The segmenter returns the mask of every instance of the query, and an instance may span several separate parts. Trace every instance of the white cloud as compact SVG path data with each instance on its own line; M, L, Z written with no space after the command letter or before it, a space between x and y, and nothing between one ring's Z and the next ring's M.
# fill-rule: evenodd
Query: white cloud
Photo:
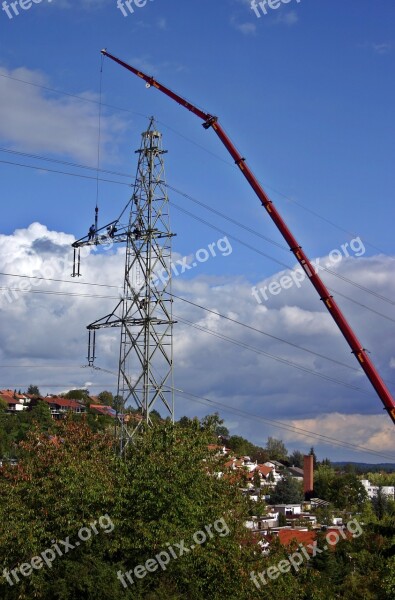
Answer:
M278 15L277 20L278 23L282 23L286 25L291 26L295 25L299 20L299 16L295 10L291 10L280 14Z
M0 133L2 145L20 150L67 156L94 165L97 158L98 130L98 105L78 99L51 93L38 86L51 86L43 73L21 67L11 71L0 67L0 94L2 98L2 118L0 122ZM101 131L102 147L109 159L116 153L116 140L118 135L126 129L126 123L116 116L102 116ZM97 95L87 91L83 91L78 94L89 100L98 100ZM21 81L27 82L34 85L27 85Z
M394 431L390 421L384 420L381 415L372 415L331 413L325 414L314 419L296 420L291 421L293 426L306 430L318 432L322 435L340 439L352 444L366 447L372 450L380 452L395 452L394 435ZM301 438L300 434L297 436L287 432L284 436L289 441ZM304 436L307 446L311 438Z
M393 44L390 42L384 42L382 43L374 43L373 42L372 47L375 53L380 54L387 54L392 51Z
M246 35L254 35L256 32L256 26L254 23L250 23L246 22L247 23L235 24L235 28L237 29L242 33Z
M174 315L239 341L238 346L180 322L175 326L175 386L183 390L268 419L275 419L387 453L394 450L391 424L381 404L362 371L354 371L282 342L275 338L282 338L357 369L358 365L329 315L306 280L299 289L295 286L261 304L257 303L250 292L252 284L241 277L205 276L197 270L194 279L176 277L173 283L174 293L268 333L261 334L179 301L174 302ZM46 392L82 386L90 379L93 392L115 385L116 377L102 371L88 371L79 369L86 361L86 325L113 311L119 299L118 287L123 277L123 251L91 252L82 261L82 278L76 282L70 279L72 234L48 230L43 224L34 223L26 229L19 229L10 235L0 235L0 273L50 276L67 282L42 283L32 289L53 294L7 292L12 302L0 291L0 365L45 365L39 369L0 369L0 387L18 388L33 382ZM393 352L389 322L341 299L340 303L359 337L372 352L372 358L385 380L391 378L390 358ZM253 417L241 418L216 406L202 405L179 396L176 403L178 417L184 414L201 416L217 410L232 423L239 420L240 430L232 431L263 445L267 435L275 435L301 447L313 445L311 440L275 429ZM393 275L394 257L377 256L344 259L338 266L340 273L391 298L395 291ZM116 373L119 342L119 329L105 329L97 334L97 367ZM368 299L342 281L325 274L325 278L339 290L385 312L381 302ZM362 389L365 393L310 374L273 359L268 354ZM30 281L1 275L1 286L17 287ZM313 441L315 448L321 448L321 455L332 455L329 448ZM114 288L84 286L86 282L114 285ZM280 273L260 283L258 287L279 279ZM220 270L222 257L214 259ZM54 292L73 294L62 296Z
M166 18L162 17L157 20L157 27L162 30L166 30L167 28L167 22Z

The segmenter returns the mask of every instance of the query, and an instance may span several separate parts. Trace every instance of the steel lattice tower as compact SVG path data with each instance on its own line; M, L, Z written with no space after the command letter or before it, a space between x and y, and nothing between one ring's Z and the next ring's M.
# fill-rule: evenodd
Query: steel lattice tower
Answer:
M123 406L118 415L118 428L121 454L137 433L152 424L150 413L156 408L164 408L167 416L174 420L173 351L173 327L171 285L171 239L173 235L170 230L169 205L166 187L163 155L167 152L162 147L162 135L156 129L153 117L147 131L143 132L140 149L136 151L139 155L133 195L129 203L129 219L127 225L122 225L119 219L106 226L107 235L99 235L96 230L94 239L80 240L73 245L77 248L83 245L108 243L110 237L112 242L126 242L126 249L123 292L121 300L112 313L90 324L87 328L89 332L88 362L92 367L95 359L95 331L102 328L117 327L121 328L117 394L123 398ZM139 409L138 414L128 420L125 410L131 401ZM78 256L78 272L73 275L79 275L79 260Z

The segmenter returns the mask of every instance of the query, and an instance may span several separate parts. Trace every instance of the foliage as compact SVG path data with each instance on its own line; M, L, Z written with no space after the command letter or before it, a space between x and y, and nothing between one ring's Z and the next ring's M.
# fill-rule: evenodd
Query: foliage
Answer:
M213 476L218 468L217 459L210 454L207 448L210 437L208 432L166 424L147 431L123 462L114 456L110 436L92 433L87 425L69 420L57 424L56 437L45 435L37 428L31 431L22 446L22 458L17 467L0 469L0 535L2 542L0 553L0 572L25 562L51 546L51 540L75 539L80 527L85 527L102 515L108 514L115 526L114 532L107 535L101 531L90 540L54 562L51 569L36 571L12 587L0 578L0 597L5 600L38 598L45 600L144 598L187 598L192 600L230 598L248 598L251 585L248 578L248 568L252 550L240 548L248 535L243 524L250 508L236 485L229 480ZM124 589L117 579L117 572L130 570L168 548L167 544L177 544L183 539L189 547L194 533L216 523L222 518L230 534L221 536L213 530L213 537L190 553L170 563L167 569L135 581L133 588Z
M69 399L87 401L89 400L89 390L85 389L73 389L64 394L63 395L64 398Z
M313 456L313 466L315 470L317 467L318 462L317 459L314 449L314 447L311 447L309 453L310 456Z
M213 414L205 416L201 421L201 425L203 429L210 432L212 436L213 441L217 441L219 436L224 436L226 437L230 434L227 428L223 426L224 420L220 418L219 414L217 412Z
M38 386L30 384L27 390L27 394L35 396L39 396L41 395Z
M113 406L114 398L113 394L110 392L105 390L101 392L100 392L97 397L98 397L100 403L107 406Z
M389 499L387 495L383 491L382 487L379 487L376 495L374 495L371 501L373 509L378 519L381 520L385 515L388 511L389 507Z
M292 504L301 502L303 499L303 494L301 486L299 482L295 479L287 475L283 479L279 481L271 494L270 501L271 504Z
M268 437L266 446L266 450L272 460L283 461L287 461L288 452L283 442L272 437Z
M290 465L299 468L303 468L304 464L304 457L303 453L297 450L295 450L289 457L289 461Z
M71 415L64 421L51 421L46 403L38 402L33 411L12 415L0 411L0 451L4 438L10 451L19 457L18 465L0 468L0 599L5 600L201 600L259 600L332 600L339 598L363 600L393 600L395 593L395 565L394 556L395 522L390 501L386 512L373 511L372 502L366 502L357 477L351 473L337 473L328 465L318 465L316 483L333 503L345 510L361 508L362 534L354 539L340 540L335 549L320 553L301 564L297 573L292 569L257 589L250 578L250 572L263 572L298 550L297 544L292 548L282 547L277 538L272 540L269 556L262 556L243 522L263 510L260 503L253 505L241 495L237 478L216 476L223 462L207 449L218 424L213 420L181 419L177 425L160 421L133 444L122 461L113 451L113 439L97 415ZM4 569L11 569L29 561L51 546L54 540L76 540L78 531L107 514L115 528L107 533L102 529L88 541L52 562L52 568L43 567L11 587L1 575ZM223 518L229 535L215 535L189 553L170 561L165 570L159 569L140 580L133 575L134 583L125 589L117 578L117 572L125 573L184 540L187 547L191 546L193 534ZM270 501L278 503L298 503L302 495L299 483L288 476L278 484ZM238 437L232 443L242 449L247 440ZM319 548L326 544L324 531L316 542ZM254 447L243 454L253 455Z

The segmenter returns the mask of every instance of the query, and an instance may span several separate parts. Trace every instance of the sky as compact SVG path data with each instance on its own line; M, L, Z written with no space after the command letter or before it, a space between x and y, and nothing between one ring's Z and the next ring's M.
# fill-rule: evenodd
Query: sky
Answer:
M29 384L38 385L42 393L62 392L75 387L88 387L91 393L115 389L120 331L99 332L97 370L86 368L87 325L114 309L122 283L124 254L120 247L84 256L80 280L71 279L71 243L87 233L97 201L101 225L115 219L129 200L142 133L153 115L163 136L172 225L174 259L198 264L173 278L173 293L213 312L177 300L173 311L202 329L179 322L173 329L177 418L219 412L231 432L264 446L269 435L283 440L290 450L308 451L312 445L321 459L395 463L394 428L382 404L308 280L300 281L295 271L295 261L267 214L213 131L203 129L199 119L109 59L100 57L102 48L152 76L218 119L277 207L304 250L317 264L322 276L391 391L395 395L394 224L395 4L390 0L298 0L266 2L252 10L250 0L141 0L127 4L112 0L18 1L0 8L0 185L1 193L0 254L0 389L26 389ZM201 262L195 259L214 243L217 255Z

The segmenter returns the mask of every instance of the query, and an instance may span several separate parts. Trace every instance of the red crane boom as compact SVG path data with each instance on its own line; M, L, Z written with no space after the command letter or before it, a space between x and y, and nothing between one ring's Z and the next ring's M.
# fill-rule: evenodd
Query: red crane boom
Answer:
M271 200L263 189L255 176L246 163L245 158L240 154L219 123L217 117L203 111L191 104L183 98L151 77L109 53L104 49L101 53L133 73L145 81L148 87L154 87L203 120L203 127L207 129L212 128L226 148L258 197L262 205L266 210L287 243L290 249L303 269L348 343L352 351L377 393L395 425L395 402L371 360L347 321L342 312L317 273L311 262L289 229Z

